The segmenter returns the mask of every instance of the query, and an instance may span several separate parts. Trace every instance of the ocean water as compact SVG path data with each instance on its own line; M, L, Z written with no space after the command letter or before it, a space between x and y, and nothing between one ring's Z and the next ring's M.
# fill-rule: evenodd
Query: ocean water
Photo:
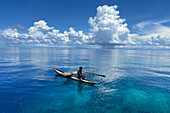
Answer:
M154 113L170 113L170 50L134 50L104 49L80 49L36 48L1 48L0 51L0 113L132 113L143 113L147 112ZM55 67L63 71L76 71L79 66L83 66L83 69L94 69L96 73L107 75L103 77L86 73L87 79L99 82L98 84L93 85L83 84L63 77L57 76L51 67Z

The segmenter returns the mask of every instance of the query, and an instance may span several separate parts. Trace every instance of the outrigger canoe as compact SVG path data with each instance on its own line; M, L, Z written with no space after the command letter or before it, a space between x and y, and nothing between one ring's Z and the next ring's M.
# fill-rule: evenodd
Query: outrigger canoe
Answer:
M85 83L91 84L95 84L99 82L97 82L88 80L81 80L77 77L73 76L77 74L77 71L71 72L64 72L60 70L53 67L53 69L58 75L72 79L78 81ZM83 73L88 72L94 72L94 70L84 70Z

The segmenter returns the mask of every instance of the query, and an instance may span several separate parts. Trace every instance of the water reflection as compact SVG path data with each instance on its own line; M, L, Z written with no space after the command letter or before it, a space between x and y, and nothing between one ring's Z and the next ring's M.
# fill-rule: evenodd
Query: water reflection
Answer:
M8 67L13 66L22 66L22 68L14 68L10 70L11 72L22 71L25 69L29 70L30 69L41 69L42 72L46 72L53 69L50 68L52 67L56 67L61 69L64 71L76 71L80 65L84 67L84 69L93 69L97 72L95 73L100 73L108 76L105 77L107 78L97 77L98 76L90 77L100 81L111 82L120 78L128 76L134 76L134 74L139 73L143 73L145 72L150 74L148 75L165 76L169 76L170 71L168 71L170 66L167 62L169 62L169 55L167 51L153 50L113 50L115 49L109 50L86 49L67 49L47 48L9 48L4 51L5 50L0 50L0 51L5 54L1 54L0 61L0 67L4 66ZM163 71L165 73L157 73ZM141 71L142 68L145 71ZM24 67L24 69L22 65L26 66ZM0 71L3 72L3 69ZM5 62L7 63L2 63Z
M69 79L70 78L66 78L66 80L61 84L65 86L66 86L70 85L74 83L74 81ZM58 75L57 74L57 76L58 76Z
M79 82L78 85L78 92L81 93L83 88L83 83Z
M7 66L7 67L11 66L15 66L20 64L19 59L20 61L20 52L19 48L9 48L7 49L3 50L5 49L0 49L0 54L1 52L0 57L0 66Z
M10 62L3 64L1 63L0 66L7 66L5 67L14 66L23 66L20 68L14 68L9 71L11 72L15 72L27 70L35 70L42 74L34 75L35 80L36 79L46 79L46 72L51 71L52 73L52 68L50 67L56 67L64 71L75 71L77 70L79 66L83 66L84 69L94 69L96 73L98 73L106 75L106 77L105 78L96 76L89 76L90 79L99 81L101 83L107 83L119 80L123 77L129 76L142 76L146 73L148 73L148 75L161 76L169 76L170 72L169 70L168 72L170 65L166 62L169 62L169 56L168 52L164 51L156 50L108 50L86 49L67 49L47 48L11 48L6 50L6 54L2 54L0 58L0 62ZM6 70L1 69L1 73L2 72ZM140 75L135 74L140 73ZM25 66L24 68L22 67Z
M114 50L81 49L68 49L46 48L9 48L5 50L0 50L2 54L1 53L0 60L0 67L2 67L1 72L6 72L6 68L10 68L11 66L15 66L8 72L19 72L27 70L30 71L34 71L35 75L29 75L36 79L46 79L46 75L50 75L53 72L51 67L56 67L64 71L76 71L80 65L85 69L94 69L96 73L107 75L105 78L96 76L88 76L90 80L95 80L101 83L108 83L119 80L123 77L130 76L144 76L147 72L147 75L152 76L164 76L169 77L170 73L169 69L170 65L166 62L169 62L169 55L167 51L153 50ZM37 73L36 75L36 70L38 74ZM49 72L51 73L46 73Z
M64 80L61 84L64 86L71 86L75 85L76 82L77 86L77 90L80 94L82 91L84 86L85 87L91 87L95 88L97 87L93 84L89 84L83 83L79 81L75 81L70 79L70 78L63 77L59 75L56 75L56 77L60 78L58 79L63 78L67 80Z

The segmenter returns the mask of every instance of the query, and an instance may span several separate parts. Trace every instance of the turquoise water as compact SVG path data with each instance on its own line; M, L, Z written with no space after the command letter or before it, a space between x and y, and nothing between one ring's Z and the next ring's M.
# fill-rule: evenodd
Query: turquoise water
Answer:
M98 113L128 113L133 112L142 113L146 112L155 113L166 113L170 112L170 50L125 50L111 49L107 50L101 49L68 49L46 48L0 48L0 113L66 113L87 113L91 112ZM64 71L73 71L77 70L79 66L83 66L84 69L94 69L96 73L105 74L106 78L86 73L88 79L99 82L100 83L95 85L81 84L76 81L70 80L70 79L57 76L51 67L55 67Z

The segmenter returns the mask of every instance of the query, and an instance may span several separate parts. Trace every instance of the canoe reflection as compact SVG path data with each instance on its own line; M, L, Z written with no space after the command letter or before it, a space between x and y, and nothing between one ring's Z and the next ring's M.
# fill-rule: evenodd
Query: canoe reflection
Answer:
M77 83L77 87L79 93L80 92L83 90L83 87L92 87L96 88L97 87L93 84L88 84L80 82L75 81L68 79L66 79L62 84L62 85L67 86L72 85L76 83Z
M78 92L81 92L83 88L83 83L79 82L78 85Z

